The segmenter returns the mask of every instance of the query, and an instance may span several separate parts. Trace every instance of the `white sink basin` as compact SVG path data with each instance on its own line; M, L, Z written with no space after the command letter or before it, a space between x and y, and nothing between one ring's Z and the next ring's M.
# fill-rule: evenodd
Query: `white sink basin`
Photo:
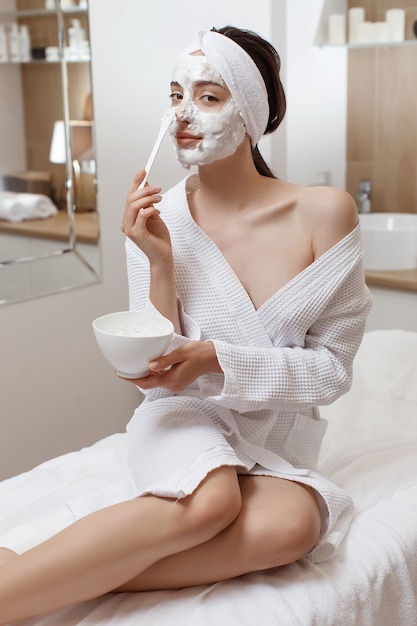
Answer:
M407 213L369 213L359 215L365 249L364 258L365 269L372 270L404 270L417 268L417 214Z

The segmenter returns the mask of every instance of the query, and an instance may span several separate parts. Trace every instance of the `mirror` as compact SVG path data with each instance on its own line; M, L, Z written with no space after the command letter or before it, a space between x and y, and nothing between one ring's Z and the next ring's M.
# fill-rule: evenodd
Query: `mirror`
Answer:
M0 304L6 304L96 283L101 277L99 238L99 219L96 200L96 176L88 13L86 0L0 0L0 172Z

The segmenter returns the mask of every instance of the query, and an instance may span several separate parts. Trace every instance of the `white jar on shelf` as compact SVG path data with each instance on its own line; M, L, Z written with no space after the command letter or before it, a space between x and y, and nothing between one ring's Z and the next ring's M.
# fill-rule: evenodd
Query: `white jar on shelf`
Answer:
M388 36L390 42L400 42L404 41L405 35L405 11L402 9L390 9L386 11L386 21L388 25Z
M71 19L72 26L68 30L68 40L71 60L84 60L85 55L89 57L89 48L88 51L88 55L85 54L86 46L90 47L85 37L85 30L81 26L79 19Z
M369 21L366 21L358 23L357 28L356 34L355 43L362 44L370 44L375 43L375 32L374 23Z
M58 62L60 59L59 52L59 48L56 46L49 46L45 48L45 57L47 62Z
M389 41L389 36L388 25L386 21L384 22L376 22L375 25L375 36L376 42L381 43L385 43Z
M21 25L19 31L20 56L20 61L27 62L31 60L31 41L28 28L26 25Z
M17 23L12 23L8 35L8 42L9 58L11 62L20 62L20 36L18 27Z
M361 7L354 7L349 9L348 14L348 37L349 43L358 43L358 31L359 25L365 21L365 9Z
M64 9L70 9L75 7L76 5L74 1L75 0L61 0L61 8Z

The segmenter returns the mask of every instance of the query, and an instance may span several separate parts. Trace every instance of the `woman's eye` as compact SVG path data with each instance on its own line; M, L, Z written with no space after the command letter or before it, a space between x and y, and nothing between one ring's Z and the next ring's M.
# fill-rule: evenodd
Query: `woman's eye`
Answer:
M206 94L202 96L202 100L205 102L210 103L215 103L219 102L219 99L211 94Z
M172 92L169 97L174 104L178 103L179 102L183 99L183 95L181 93L177 92Z

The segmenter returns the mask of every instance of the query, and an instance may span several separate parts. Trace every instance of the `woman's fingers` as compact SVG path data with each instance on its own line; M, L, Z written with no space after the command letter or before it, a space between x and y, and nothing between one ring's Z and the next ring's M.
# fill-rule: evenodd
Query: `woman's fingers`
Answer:
M126 208L143 208L146 206L148 206L157 200L157 198L160 198L159 194L161 190L161 187L151 186L148 185L141 189L133 192L128 195L126 204Z
M148 182L142 189L139 189L139 186L145 177L146 173L144 169L140 169L134 177L131 185L128 192L128 198L136 196L136 192L138 192L138 197L142 197L148 195L161 192L161 187L151 187Z
M144 232L148 230L148 219L154 217L160 216L160 211L153 206L141 208L133 212L127 212L124 216L122 223L122 231L129 235L137 235L141 232Z
M163 387L175 393L179 393L187 386L200 376L210 372L223 373L218 361L216 351L213 342L188 341L187 343L160 357L154 360L149 363L149 372L148 376L142 379L136 379L136 384L143 389L151 389L157 387Z
M139 210L153 207L155 203L156 204L162 200L162 196L159 194L160 188L154 187L155 188L149 187L150 192L143 196L143 190L140 191L141 195L137 196L132 194L132 195L128 200L126 204L125 211L126 215L130 213L136 216Z
M159 193L162 189L159 187L155 187L147 186L140 190L135 189L133 192L129 193L123 215L121 227L124 230L131 227L135 224L140 211L143 210L152 209L146 213L147 218L154 213L154 205L161 201L162 197Z
M128 237L148 256L149 261L161 260L171 256L171 245L169 232L164 222L160 217L160 211L154 206L162 200L160 193L161 188L147 185L139 189L137 185L142 179L144 172L142 171L135 176L133 185L127 197L121 223L121 230Z

